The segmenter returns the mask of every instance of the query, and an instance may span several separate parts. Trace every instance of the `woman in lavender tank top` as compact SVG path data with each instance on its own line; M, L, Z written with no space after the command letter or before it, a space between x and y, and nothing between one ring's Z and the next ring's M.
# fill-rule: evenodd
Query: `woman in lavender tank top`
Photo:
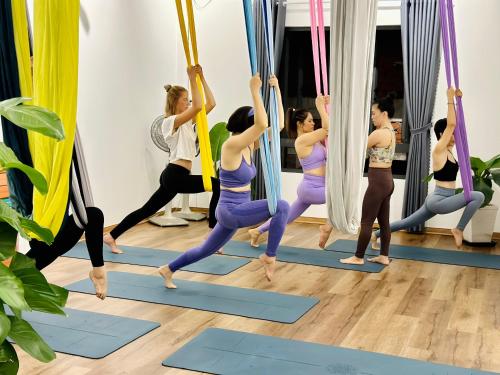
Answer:
M266 278L271 281L274 272L276 260L276 252L285 228L289 209L288 203L282 200L278 200L276 214L271 217L266 200L251 201L250 194L250 183L255 175L255 167L251 157L253 150L257 147L259 136L268 129L267 114L260 93L262 83L258 74L250 80L250 86L254 107L242 107L236 110L228 120L227 128L232 134L222 147L220 176L221 186L221 196L216 210L217 224L204 243L199 246L189 250L167 265L160 267L159 272L164 279L166 288L177 288L172 280L174 272L181 268L198 261L214 253L232 238L237 229L255 225L271 218L269 239L266 251L259 257L264 269ZM276 88L279 106L280 128L283 128L284 118L281 96L277 79L273 76L268 84Z

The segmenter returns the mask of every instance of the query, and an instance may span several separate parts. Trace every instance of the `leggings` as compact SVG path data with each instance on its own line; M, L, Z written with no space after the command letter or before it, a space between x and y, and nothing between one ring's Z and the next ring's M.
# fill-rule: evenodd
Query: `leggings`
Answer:
M41 270L49 265L53 262L60 256L72 249L80 239L85 232L86 243L90 258L93 267L100 267L104 265L103 256L103 239L102 235L104 220L103 212L97 207L86 207L88 222L84 229L77 226L72 214L66 218L62 226L51 245L45 243L35 239L30 240L30 249L26 255L35 260L37 269Z
M381 255L388 256L391 235L389 219L390 215L390 199L394 189L394 185L393 181L391 168L369 168L368 173L368 187L364 196L362 208L361 228L358 239L357 248L355 255L358 258L363 258L367 247L371 237L373 222L377 219L381 229Z
M261 200L251 201L250 192L235 192L227 190L222 190L220 200L216 212L218 223L205 242L199 246L191 249L187 251L169 264L170 271L174 272L181 268L198 261L214 253L230 240L238 228L248 227L263 222L271 217L269 238L266 251L266 254L271 257L276 256L276 252L286 226L286 221L288 216L289 206L287 202L283 200L278 200L276 214L272 218L268 208L267 200Z
M431 218L438 214L447 214L456 211L461 208L466 207L456 227L463 231L470 220L475 213L481 206L484 200L484 196L482 192L474 191L471 192L471 202L466 202L464 193L455 194L455 189L447 188L436 186L435 191L426 198L424 205L412 214L404 219L390 224L390 228L391 232L397 231L413 227L424 223ZM380 235L380 231L376 231L375 234L378 238Z
M297 198L290 208L287 221L287 225L292 222L304 212L308 208L312 205L325 204L325 177L306 174L304 174L302 180L297 189ZM265 223L257 228L261 234L268 231L270 226L270 219Z
M189 170L181 166L169 163L160 176L160 187L142 207L126 216L109 234L116 239L125 232L143 220L151 216L157 212L174 198L178 193L191 194L205 192L201 175L191 175ZM219 180L212 177L212 182L213 192L209 208L209 227L214 228L217 222L215 212L219 198L220 192Z

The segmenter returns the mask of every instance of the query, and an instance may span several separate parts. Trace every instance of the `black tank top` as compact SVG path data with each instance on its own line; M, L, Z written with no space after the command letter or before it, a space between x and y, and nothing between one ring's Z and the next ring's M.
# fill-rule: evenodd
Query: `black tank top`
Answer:
M457 162L454 162L450 161L447 157L447 160L445 164L442 169L439 170L434 172L434 176L435 180L446 182L451 182L456 181L457 174L459 169L459 166Z

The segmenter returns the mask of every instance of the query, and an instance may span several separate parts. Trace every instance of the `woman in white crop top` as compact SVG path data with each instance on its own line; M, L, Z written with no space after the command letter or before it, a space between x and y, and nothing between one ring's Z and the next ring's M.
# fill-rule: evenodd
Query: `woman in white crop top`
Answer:
M196 86L196 76L199 75L202 83L206 99L206 112L209 113L216 105L214 97L205 79L201 66L197 65L187 69L192 97L192 106L189 102L188 90L180 86L165 85L167 95L165 109L165 118L162 125L162 132L170 148L170 162L160 176L160 185L158 189L142 207L126 216L110 233L104 236L104 241L114 253L123 253L114 242L120 235L143 220L154 214L169 202L179 193L189 194L205 192L201 175L191 175L192 162L196 155L196 133L192 121L202 108L201 96ZM212 178L212 184L213 192L209 209L209 227L213 228L216 224L215 211L220 195L220 185L218 179Z

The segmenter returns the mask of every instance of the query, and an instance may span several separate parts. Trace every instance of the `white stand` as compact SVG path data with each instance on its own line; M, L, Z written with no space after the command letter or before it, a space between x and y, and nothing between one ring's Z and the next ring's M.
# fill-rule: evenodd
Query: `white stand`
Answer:
M178 211L173 214L175 217L185 219L191 221L198 221L202 220L206 218L206 215L202 213L194 212L191 211L189 205L189 195L187 194L183 194L182 197L182 206L181 211Z
M165 208L164 214L160 216L154 216L148 220L151 223L162 227L183 226L187 226L189 223L181 218L176 217L172 216L171 203L170 201Z

